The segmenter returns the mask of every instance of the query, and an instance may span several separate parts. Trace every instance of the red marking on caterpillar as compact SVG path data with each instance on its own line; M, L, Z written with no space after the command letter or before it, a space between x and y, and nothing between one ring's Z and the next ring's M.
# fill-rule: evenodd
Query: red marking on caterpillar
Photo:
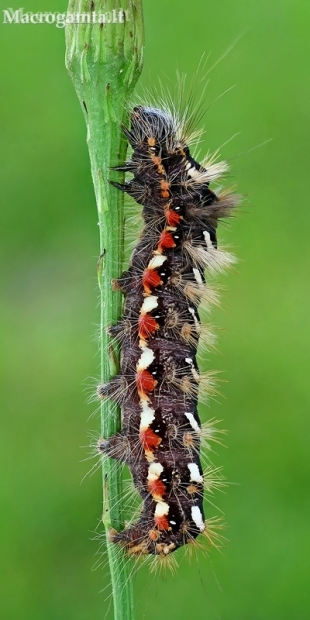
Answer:
M166 249L176 247L176 243L171 232L166 229L160 234L158 246L158 251L162 252Z
M154 108L138 106L131 112L131 127L122 129L133 149L131 161L115 169L133 172L133 178L123 184L111 183L117 188L128 193L143 207L144 229L132 256L129 268L113 285L115 289L120 289L125 295L123 317L119 324L110 328L110 333L121 343L121 373L105 386L98 386L98 396L119 401L121 393L123 427L121 432L98 443L99 451L127 464L131 471L135 486L143 500L143 506L137 522L112 535L113 542L122 544L130 554L166 557L178 548L192 542L203 532L214 545L217 538L212 520L204 521L203 490L212 487L210 472L204 477L200 461L200 446L205 437L212 439L211 424L205 429L201 426L197 410L198 391L204 392L203 377L199 372L196 356L201 330L198 305L216 303L217 297L207 283L208 276L226 268L233 260L231 255L217 249L216 229L219 219L229 216L238 199L227 191L217 195L208 186L226 169L225 165L206 161L201 165L190 156L185 121L176 119L174 114ZM206 377L205 392L212 390L212 375Z
M158 447L162 440L161 439L151 428L145 428L147 429L140 430L140 441L142 446L145 451L148 451L153 452L154 449Z
M144 314L139 317L138 322L139 334L139 338L145 340L153 334L154 334L157 329L159 329L159 325L155 319L149 314Z
M179 224L181 216L174 211L170 209L166 209L165 211L165 215L167 222L169 226L176 226Z
M146 268L148 269L145 269L142 275L142 282L145 292L150 295L152 291L152 288L155 288L161 284L162 284L162 281L158 272L154 269Z
M146 391L147 392L152 392L157 384L157 381L156 381L148 370L142 370L136 374L136 381L138 392L144 395Z

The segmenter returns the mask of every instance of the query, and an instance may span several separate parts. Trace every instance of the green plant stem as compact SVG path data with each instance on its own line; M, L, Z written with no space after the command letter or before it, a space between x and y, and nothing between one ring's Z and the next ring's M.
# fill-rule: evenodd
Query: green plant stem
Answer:
M100 256L98 264L98 275L101 297L101 379L104 384L118 372L119 360L118 353L110 342L106 327L117 322L121 314L122 304L121 293L112 291L111 280L120 276L123 257L123 194L109 184L108 179L122 181L124 173L110 171L110 167L125 161L126 143L121 130L121 123L127 121L126 105L142 69L143 47L143 31L142 0L70 0L67 14L77 14L95 12L111 18L112 23L85 23L81 24L73 23L66 26L66 65L73 82L84 113L87 129L87 140L99 219L100 241ZM121 472L110 459L103 459L103 521L107 535L107 549L111 575L115 620L133 620L133 604L131 584L128 576L126 559L118 547L109 541L108 533L111 527L117 530L124 528L122 508L123 494ZM119 431L121 426L121 414L110 401L103 401L101 411L102 437L108 437ZM126 10L124 23L113 23L121 10Z

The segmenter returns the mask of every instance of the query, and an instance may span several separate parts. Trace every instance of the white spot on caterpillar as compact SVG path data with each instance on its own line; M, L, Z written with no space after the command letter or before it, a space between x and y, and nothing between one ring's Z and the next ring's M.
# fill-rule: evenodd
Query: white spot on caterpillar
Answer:
M189 422L191 426L195 431L200 433L201 430L193 414L189 412L185 412L184 414L189 421Z
M149 427L154 420L155 418L155 410L150 407L149 406L147 402L143 401L142 402L142 409L140 421L140 430L143 430Z
M137 372L142 372L140 371L144 370L149 367L154 360L155 356L153 351L147 347L142 347L143 352L136 366Z
M193 268L193 271L195 279L198 284L203 284L203 282L199 269L195 268Z
M200 380L200 376L195 367L192 359L190 358L185 358L185 362L189 364L190 364L191 368L192 375L196 382L199 382Z
M173 520L169 520L169 523L173 525L176 525L176 522Z
M150 296L145 297L140 312L140 314L146 314L157 308L158 304L158 298L159 297L150 295Z
M212 249L213 245L212 244L210 235L208 231L203 231L203 233L207 247L209 248L211 247Z
M169 505L165 502L160 501L160 502L157 503L155 511L155 516L157 517L161 517L169 514Z
M195 326L197 333L200 333L201 331L201 327L198 319L197 318L196 313L194 308L190 307L188 307L189 312L192 314L194 321Z
M201 532L205 530L205 524L202 518L202 514L198 506L192 506L191 511L192 520L193 520L197 527Z
M148 470L148 474L147 479L150 481L156 481L160 476L163 471L164 468L163 467L160 463L156 462L152 463L151 463Z
M200 473L197 464L193 463L189 463L187 466L190 471L190 481L192 482L196 482L200 484L204 483L203 482L203 477Z
M159 255L155 255L150 261L147 267L149 269L155 269L161 266L167 259L167 257L162 255L163 254L157 254Z
M187 171L189 176L194 179L200 177L201 175L201 173L195 167L191 167L187 169Z

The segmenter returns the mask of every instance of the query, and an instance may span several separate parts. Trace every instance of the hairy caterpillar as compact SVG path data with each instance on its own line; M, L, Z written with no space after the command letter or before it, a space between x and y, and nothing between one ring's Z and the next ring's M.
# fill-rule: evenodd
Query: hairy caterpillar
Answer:
M112 182L115 187L133 197L143 208L144 227L128 268L114 284L124 295L123 317L117 325L110 327L110 334L121 343L121 372L107 384L98 386L98 397L114 399L122 405L122 431L109 438L101 438L98 443L99 452L127 464L130 468L135 486L143 501L142 511L136 523L111 534L112 541L123 545L131 555L149 554L165 557L183 545L193 542L200 533L209 534L203 508L203 489L207 485L200 462L200 449L203 433L197 410L198 393L209 393L212 386L212 376L199 374L196 356L201 331L198 304L208 306L216 301L216 294L207 281L208 277L227 267L234 261L233 257L217 248L216 230L219 219L229 216L238 199L227 191L216 195L209 187L210 183L226 170L226 165L211 162L197 163L190 154L185 118L179 119L167 109L163 110L139 105L132 110L130 128L122 128L133 150L131 160L113 169L133 173L133 178L123 184Z

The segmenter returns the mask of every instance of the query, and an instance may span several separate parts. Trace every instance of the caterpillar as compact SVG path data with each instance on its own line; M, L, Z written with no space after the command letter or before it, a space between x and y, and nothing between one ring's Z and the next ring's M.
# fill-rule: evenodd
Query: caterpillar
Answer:
M220 219L230 216L239 198L227 190L216 194L209 185L227 169L226 164L207 160L200 165L190 154L186 120L167 109L136 105L130 115L130 127L121 127L133 151L131 159L112 169L131 173L133 177L122 184L110 181L114 187L126 193L142 206L144 227L127 269L112 285L124 294L123 315L118 324L109 327L109 333L121 345L121 368L119 374L97 388L98 398L115 400L122 406L122 430L110 438L99 438L98 451L129 466L135 487L142 499L143 505L138 520L121 531L111 531L111 540L122 545L130 555L152 555L166 557L180 547L194 542L199 534L211 535L204 514L203 502L204 488L209 483L204 478L200 455L203 432L197 409L198 395L204 392L208 395L212 389L213 376L200 374L196 360L197 348L203 333L197 306L208 307L217 301L216 293L209 283L209 277L233 263L235 257L217 248L216 228Z

